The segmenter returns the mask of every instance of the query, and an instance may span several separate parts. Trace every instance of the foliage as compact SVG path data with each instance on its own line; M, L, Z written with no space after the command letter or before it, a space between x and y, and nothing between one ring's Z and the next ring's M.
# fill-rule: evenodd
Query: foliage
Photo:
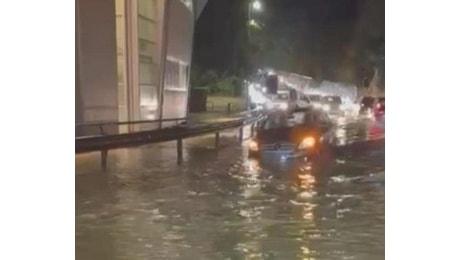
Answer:
M198 68L193 68L191 76L191 83L192 87L207 87L210 95L229 96L240 96L242 93L242 86L243 82L240 78L234 75L227 75L227 72L220 75L214 70L209 69L204 71Z

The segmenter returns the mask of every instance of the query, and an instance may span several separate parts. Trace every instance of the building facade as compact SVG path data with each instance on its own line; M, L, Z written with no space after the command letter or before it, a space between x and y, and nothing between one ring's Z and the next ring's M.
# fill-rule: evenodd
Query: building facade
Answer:
M189 79L193 45L193 35L195 22L207 1L204 0L76 0L76 124L109 121L135 121L186 117L189 91ZM111 130L121 132L138 130L139 126L127 126Z

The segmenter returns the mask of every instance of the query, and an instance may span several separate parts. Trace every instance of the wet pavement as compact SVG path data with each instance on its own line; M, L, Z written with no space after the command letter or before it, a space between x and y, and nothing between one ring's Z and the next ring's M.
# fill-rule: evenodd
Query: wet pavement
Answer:
M247 159L247 147L236 145L236 135L233 131L221 136L221 149L215 150L213 136L190 139L184 143L184 163L178 167L176 160L176 148L174 142L113 151L109 155L109 171L103 172L99 167L99 155L95 153L76 156L76 259L297 259L384 259L385 187L384 166L384 129L371 123L353 122L345 125L337 131L342 147L340 151L318 161L282 164L275 162L260 162ZM350 143L376 138L376 143L371 146L348 150Z

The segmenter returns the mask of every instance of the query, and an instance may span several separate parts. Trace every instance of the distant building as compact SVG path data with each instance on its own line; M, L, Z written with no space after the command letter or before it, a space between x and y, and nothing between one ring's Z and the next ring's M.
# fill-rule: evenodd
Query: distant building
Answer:
M82 123L108 121L127 121L183 117L187 116L187 108L194 25L207 0L76 0L76 124ZM127 128L117 129L126 132Z

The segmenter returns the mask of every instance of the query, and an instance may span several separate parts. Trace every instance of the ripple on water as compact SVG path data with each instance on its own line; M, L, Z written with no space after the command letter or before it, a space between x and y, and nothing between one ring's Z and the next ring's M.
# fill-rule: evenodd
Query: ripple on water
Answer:
M76 243L77 259L309 259L384 259L384 184L384 152L374 152L363 157L350 156L329 162L332 170L324 171L325 166L310 165L306 167L280 169L246 160L240 149L222 149L213 160L190 152L186 168L176 167L153 167L158 159L161 165L177 165L163 156L162 147L155 150L128 151L129 163L133 168L126 167L105 182L100 177L77 176L79 187L85 187L84 192L76 194Z

